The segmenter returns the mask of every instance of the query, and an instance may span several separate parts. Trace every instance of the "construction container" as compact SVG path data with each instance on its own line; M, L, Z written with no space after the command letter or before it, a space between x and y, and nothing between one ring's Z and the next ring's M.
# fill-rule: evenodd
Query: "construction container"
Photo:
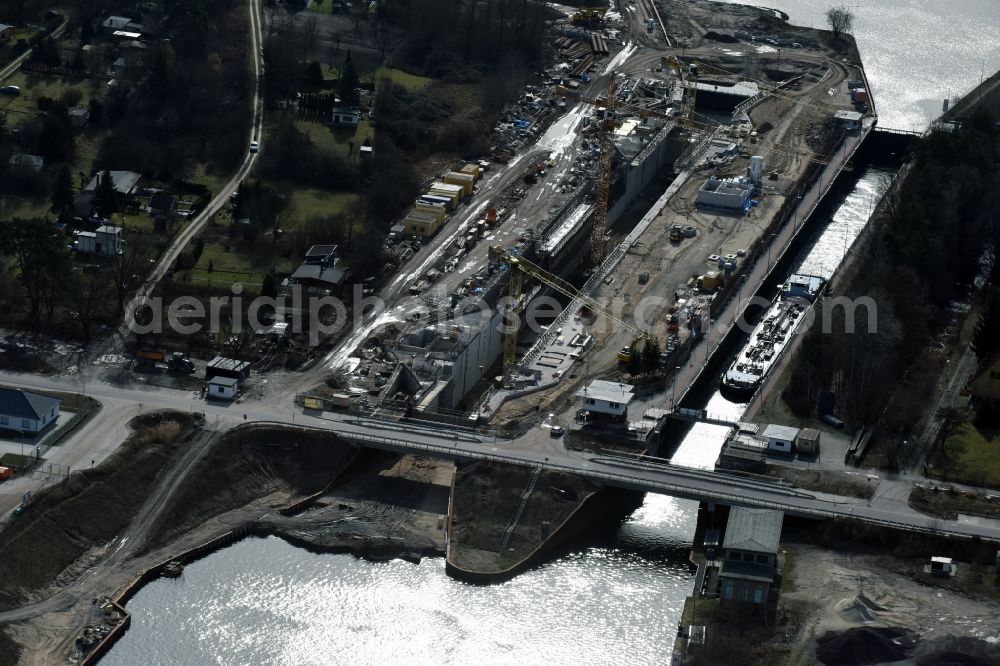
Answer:
M859 88L851 91L851 95L852 101L856 104L868 104L869 100L868 94L866 88Z
M486 216L485 220L488 225L494 225L497 221L497 209L493 207L489 207L486 212Z
M718 289L721 283L721 276L719 272L715 271L709 271L698 278L698 285L702 290L711 291Z
M475 176L469 174L458 172L448 172L443 179L445 183L460 186L463 190L463 197L468 197L472 195L475 182Z
M403 225L407 234L416 236L427 237L434 235L442 225L441 221L435 216L429 213L417 211L412 211L404 220Z
M430 193L435 195L451 197L455 205L465 196L463 186L441 181L437 181L431 184Z
M478 164L471 164L467 164L461 168L460 173L468 174L473 176L477 180L482 176L482 170Z
M418 203L413 209L414 212L420 212L432 215L437 219L439 223L443 223L446 216L446 209L442 206Z
M0 466L0 480L9 480L12 476L13 473L11 468L4 466Z

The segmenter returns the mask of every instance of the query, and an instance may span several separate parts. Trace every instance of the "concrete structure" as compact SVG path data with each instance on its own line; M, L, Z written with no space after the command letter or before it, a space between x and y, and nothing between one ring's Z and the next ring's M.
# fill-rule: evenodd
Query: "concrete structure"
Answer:
M972 380L970 386L971 393L975 398L992 401L1000 400L1000 354L997 354L986 362L982 364Z
M357 125L360 120L360 109L356 108L337 107L332 110L331 117L331 122L336 125Z
M60 399L19 389L5 388L0 388L0 430L7 430L32 433L40 432L57 420L61 403Z
M401 335L395 350L396 356L408 366L421 385L416 397L416 404L423 409L455 409L460 406L468 393L485 377L499 356L502 348L501 326L504 316L503 310L495 309L488 318L475 313L460 317L448 324L421 325Z
M813 428L804 428L798 432L795 442L795 446L797 453L805 455L820 455L820 431Z
M766 466L767 443L755 436L753 432L749 432L736 425L727 437L716 463L716 469L741 471L762 472Z
M98 256L107 257L121 255L124 249L123 229L107 225L102 225L94 232L80 232L76 234L75 248L77 252Z
M234 379L241 383L250 376L250 363L246 361L218 356L210 361L206 367L206 379L210 380L219 377L224 377Z
M855 131L860 129L862 124L863 114L859 112L846 110L840 110L835 113L835 119L842 127L850 131Z
M215 376L208 381L206 397L213 399L224 400L231 400L235 399L239 382L236 378L220 376Z
M780 511L735 507L730 511L723 544L723 563L719 574L722 600L748 603L763 606L766 602L777 572L777 555L782 523L784 514Z
M768 451L780 453L791 454L794 449L794 444L799 433L798 429L793 427L771 424L766 427L761 434L761 438L767 442Z
M736 179L721 179L713 175L702 185L698 192L697 201L699 206L736 211L743 211L747 206L752 193L752 187Z
M595 414L609 415L618 419L624 419L627 414L627 408L634 398L633 386L626 384L602 380L593 380L590 384L576 393L576 397L581 398L581 408Z

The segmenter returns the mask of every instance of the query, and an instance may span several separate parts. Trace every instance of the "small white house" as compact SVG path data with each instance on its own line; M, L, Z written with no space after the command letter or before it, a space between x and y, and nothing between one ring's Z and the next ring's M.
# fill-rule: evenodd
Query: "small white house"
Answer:
M593 413L609 415L618 418L622 418L626 415L628 406L634 398L634 386L622 383L600 380L595 380L575 394L581 399L581 405L583 409Z
M357 125L360 120L360 109L354 108L337 107L332 110L331 122L336 125Z
M18 389L0 388L0 429L34 433L40 432L57 420L61 403L59 399Z
M859 112L846 110L840 110L835 113L835 118L840 124L844 128L851 131L860 129L862 122L863 115Z
M772 424L767 426L761 434L761 438L766 440L769 451L773 452L791 454L799 430L793 427Z
M80 232L76 234L76 250L81 253L99 256L116 256L122 254L124 247L124 241L121 228L106 225L102 225L94 232Z
M231 400L235 399L238 385L238 380L232 377L214 376L208 381L207 397L211 399L224 400Z

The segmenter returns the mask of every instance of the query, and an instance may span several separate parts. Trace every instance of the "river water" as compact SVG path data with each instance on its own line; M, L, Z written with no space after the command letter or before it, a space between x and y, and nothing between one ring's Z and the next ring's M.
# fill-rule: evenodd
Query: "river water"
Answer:
M847 5L855 15L853 31L872 90L880 126L921 131L941 113L943 99L963 96L1000 68L1000 14L996 0L872 0L862 3L841 2L834 0L762 0L759 4L786 12L791 24L828 29L825 13L832 6Z
M648 494L643 505L612 533L596 535L588 545L501 585L472 587L447 578L442 559L431 559L415 565L399 561L373 565L346 555L318 555L294 548L275 538L246 540L187 567L181 579L160 579L146 586L129 602L133 626L102 661L102 666L236 664L314 665L339 664L509 664L520 666L542 663L650 665L668 663L684 599L691 591L694 570L686 560L697 517L695 503ZM882 124L920 129L932 119L947 91L959 95L978 83L980 61L989 70L1000 65L1000 48L986 37L1000 33L1000 16L990 11L992 0L934 3L924 0L876 0L857 8L856 33L874 87ZM794 264L795 270L829 276L869 216L890 169L860 168L823 211L817 238ZM726 429L700 423L689 430L673 456L674 462L695 467L712 468ZM794 22L822 26L827 0L768 0L767 4L790 13ZM739 419L745 408L713 393L705 407L711 413ZM934 57L926 57L930 37L936 35Z

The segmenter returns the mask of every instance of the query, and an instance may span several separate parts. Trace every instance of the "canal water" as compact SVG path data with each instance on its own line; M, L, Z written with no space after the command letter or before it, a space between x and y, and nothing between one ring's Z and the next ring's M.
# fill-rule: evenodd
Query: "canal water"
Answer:
M696 505L692 502L648 494L643 505L611 533L592 535L586 545L503 584L481 588L448 579L442 559L429 559L418 565L397 561L374 565L345 555L318 555L294 548L275 538L246 540L190 565L180 579L160 579L146 586L129 602L134 624L101 665L170 664L264 664L289 665L410 663L416 665L573 663L578 665L617 663L640 665L668 663L683 601L693 585L693 569L686 560L695 525ZM988 69L1000 66L998 45L986 39L998 33L1000 17L990 11L992 0L965 0L937 5L925 0L875 0L853 10L859 15L855 30L875 85L876 101L885 124L922 129L934 115L928 100L964 92L978 81L979 62ZM829 276L862 227L893 168L862 167L844 177L817 217L816 237L792 264L794 270ZM673 456L674 462L695 467L712 468L726 429L698 424L686 433ZM826 0L770 0L766 4L790 12L793 21L821 26ZM745 408L709 390L700 404L713 413L739 419Z

